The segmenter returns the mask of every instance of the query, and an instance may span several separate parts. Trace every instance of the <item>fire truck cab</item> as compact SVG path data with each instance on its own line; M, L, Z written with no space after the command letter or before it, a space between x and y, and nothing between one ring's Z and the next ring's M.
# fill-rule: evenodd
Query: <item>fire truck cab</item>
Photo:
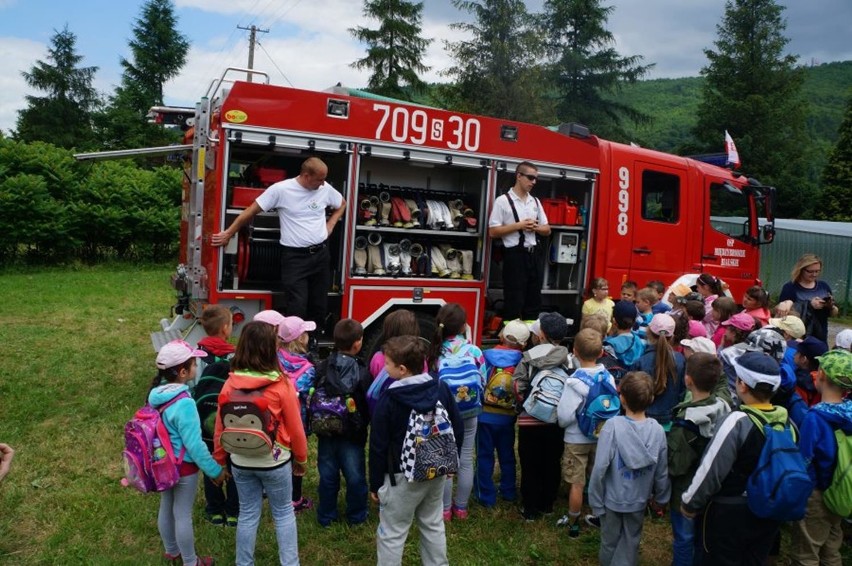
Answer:
M685 273L709 271L725 279L736 296L758 278L759 244L771 240L773 189L722 168L685 158L599 139L574 123L551 128L409 104L339 87L317 92L229 78L246 70L228 69L197 105L186 143L192 145L183 196L180 265L172 280L178 296L174 319L162 321L163 330L154 337L155 346L181 333L202 336L195 322L206 304L227 304L235 314L235 332L258 311L281 305L279 223L274 211L261 213L224 248L210 246L210 236L224 229L270 184L298 174L302 161L316 155L328 165L328 180L347 200L347 212L329 240L333 285L328 289L329 319L316 322L329 335L335 321L346 316L361 321L369 335L377 335L385 315L400 307L416 311L425 335L434 328L434 314L443 303L458 302L467 310L472 338L478 342L497 329L502 299L501 243L487 237L487 222L495 198L513 185L515 167L525 159L537 165L540 177L533 192L548 216L553 233L540 243L545 265L542 305L577 321L585 291L591 277L605 276L615 290L625 280L670 282ZM732 217L748 219L735 231L721 220ZM767 216L762 231L758 217ZM266 77L255 69L253 79Z

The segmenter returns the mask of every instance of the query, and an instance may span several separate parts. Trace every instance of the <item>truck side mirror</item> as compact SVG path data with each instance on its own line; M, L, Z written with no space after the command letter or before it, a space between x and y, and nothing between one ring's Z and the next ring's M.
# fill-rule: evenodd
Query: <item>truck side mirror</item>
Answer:
M762 238L762 243L771 243L774 239L776 231L773 223L769 223L762 226L761 234Z

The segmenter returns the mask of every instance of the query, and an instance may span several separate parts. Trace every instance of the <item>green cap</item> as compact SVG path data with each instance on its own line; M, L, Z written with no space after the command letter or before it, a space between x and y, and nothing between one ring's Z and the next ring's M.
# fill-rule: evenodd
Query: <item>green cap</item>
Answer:
M852 388L852 352L846 350L834 349L818 357L820 368L830 380L839 386L845 388Z

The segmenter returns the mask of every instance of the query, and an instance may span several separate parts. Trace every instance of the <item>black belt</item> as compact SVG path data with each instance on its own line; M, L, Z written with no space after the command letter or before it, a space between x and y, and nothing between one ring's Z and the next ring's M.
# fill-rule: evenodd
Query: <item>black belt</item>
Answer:
M524 251L531 254L535 252L537 246L531 246L529 247L521 245L516 245L516 246L505 248L506 251Z
M315 254L321 251L326 248L327 244L326 241L322 243L318 244L307 247L296 247L282 246L283 249L289 252L304 254Z

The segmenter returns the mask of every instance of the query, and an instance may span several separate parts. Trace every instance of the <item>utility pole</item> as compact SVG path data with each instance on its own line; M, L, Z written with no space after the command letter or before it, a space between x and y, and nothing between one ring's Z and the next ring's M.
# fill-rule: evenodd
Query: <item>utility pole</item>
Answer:
M254 53L256 41L256 32L264 33L268 33L270 29L262 29L258 28L254 25L247 27L237 25L238 29L246 30L250 32L249 43L248 69L253 69L254 57ZM252 83L252 73L247 73L247 81Z

